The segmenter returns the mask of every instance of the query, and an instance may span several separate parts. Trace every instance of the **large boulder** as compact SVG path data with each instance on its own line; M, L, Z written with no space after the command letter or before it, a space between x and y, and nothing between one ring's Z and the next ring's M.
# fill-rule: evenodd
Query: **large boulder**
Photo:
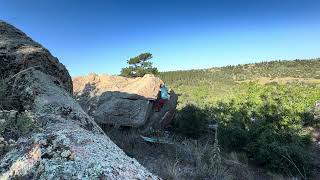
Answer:
M7 77L11 77L22 71L32 67L36 68L56 78L55 81L56 84L60 84L64 89L71 93L73 92L72 84L72 80L68 72L63 64L59 63L58 59L52 56L50 52L39 44L35 42L24 33L11 25L7 23L0 20L0 72L1 78Z
M122 92L128 94L131 98L136 99L144 99L152 100L157 99L158 93L160 89L160 85L165 83L159 78L158 78L153 75L148 74L143 77L133 78L128 78L120 76L99 75L92 73L87 76L81 76L73 78L74 89L74 93L76 96L80 96L84 93L90 93L90 96L99 96L106 92ZM91 87L95 89L91 89Z
M21 47L28 46L29 49L42 48L20 31L6 23L1 22L0 29L0 37L5 34L6 40L0 39L1 47L5 47L11 49L7 56L2 49L0 58L1 68L8 78L9 90L19 101L23 111L28 111L39 129L33 133L28 137L23 137L19 138L14 148L3 156L0 156L0 179L158 179L134 159L129 157L111 141L94 121L80 106L69 93L72 88L71 80L66 69L54 58L45 50L33 54L31 59L28 58L24 60L34 62L38 60L37 67L32 67L26 68L22 67L19 58L26 55L24 51L17 50L16 48L9 48L13 44L17 44ZM16 59L9 59L6 57L20 57ZM29 64L28 62L22 64Z
M155 111L154 107L158 100L159 96L160 85L164 84L160 78L148 74L143 77L133 78L128 78L119 76L99 75L92 73L87 76L77 77L73 78L74 94L75 97L83 108L90 115L94 118L97 123L104 125L126 126L147 129L159 129L169 124L173 117L175 112L177 101L177 97L173 91L170 92L171 96L170 100L166 102L160 111Z

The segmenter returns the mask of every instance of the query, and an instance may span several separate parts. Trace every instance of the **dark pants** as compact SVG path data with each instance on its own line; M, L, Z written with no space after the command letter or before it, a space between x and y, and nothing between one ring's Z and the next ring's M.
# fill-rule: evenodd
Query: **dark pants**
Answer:
M160 99L156 101L155 106L156 111L159 112L164 105L166 101L167 100L161 99Z

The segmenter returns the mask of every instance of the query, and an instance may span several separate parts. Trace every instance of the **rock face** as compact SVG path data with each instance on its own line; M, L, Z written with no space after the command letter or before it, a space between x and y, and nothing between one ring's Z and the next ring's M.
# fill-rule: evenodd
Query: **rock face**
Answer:
M128 78L117 76L90 74L91 75L80 77L76 77L73 79L74 87L74 95L84 110L85 110L100 124L106 124L120 126L127 126L148 129L158 129L170 123L174 115L177 102L177 97L173 91L170 92L171 96L170 100L166 102L159 112L155 111L154 106L157 101L161 84L164 84L162 80L152 75L145 75L144 77L136 78Z
M8 24L0 20L0 75L3 77L10 77L15 75L23 70L33 67L42 71L56 78L55 83L60 85L66 90L71 93L73 92L72 81L69 74L64 65L59 63L58 59L52 56L49 51L28 37L23 32Z
M87 93L89 92L91 96L99 96L107 91L110 92L122 92L132 96L129 96L134 99L147 99L152 100L157 99L158 94L161 84L164 84L162 80L152 75L147 74L143 77L139 78L129 78L118 76L100 75L94 74L96 73L92 73L87 76L77 77L73 78L74 88L74 94L78 96L83 93ZM90 87L94 87L94 89L90 89Z
M109 139L95 122L87 114L73 98L70 94L72 90L71 78L63 65L59 63L57 59L51 56L49 52L33 41L20 31L4 22L0 22L0 65L1 71L8 80L10 91L20 102L23 111L29 111L35 121L39 126L39 130L35 132L28 137L20 138L16 143L16 147L12 150L6 153L0 160L0 179L111 179L158 179L134 159L129 157Z

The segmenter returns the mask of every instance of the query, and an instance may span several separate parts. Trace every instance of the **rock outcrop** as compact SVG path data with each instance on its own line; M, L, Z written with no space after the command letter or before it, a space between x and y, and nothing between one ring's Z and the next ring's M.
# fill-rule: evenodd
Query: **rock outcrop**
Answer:
M145 75L144 77L134 78L127 78L119 76L112 76L104 75L90 74L87 76L73 78L74 94L75 97L83 108L90 115L94 118L97 123L102 124L106 124L120 126L126 126L147 129L159 129L170 123L175 113L177 102L177 97L173 91L170 92L171 97L169 101L166 102L159 112L155 111L154 106L158 100L160 85L164 84L161 79L152 75Z
M72 84L72 80L69 74L64 65L59 63L58 59L52 56L50 52L39 44L35 42L24 33L16 28L0 20L0 73L1 77L11 77L22 71L27 69L33 67L42 71L56 78L55 83L60 85L66 90L71 93L73 92Z
M20 110L29 112L34 120L39 126L39 130L33 133L28 137L19 138L14 148L3 156L0 160L0 179L110 179L158 179L134 159L129 157L109 139L101 129L94 121L80 106L73 98L70 93L72 90L72 81L65 67L45 49L39 44L34 42L23 33L12 26L4 22L0 22L0 67L5 77L8 81L10 94L17 98L20 105Z

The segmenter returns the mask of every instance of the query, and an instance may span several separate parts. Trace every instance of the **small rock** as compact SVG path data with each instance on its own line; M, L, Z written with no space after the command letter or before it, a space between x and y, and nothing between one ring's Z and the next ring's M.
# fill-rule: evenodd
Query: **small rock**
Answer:
M15 141L13 139L9 139L8 143L11 144L15 144Z
M47 151L47 153L52 153L53 148L54 147L50 146L46 149Z
M47 140L45 139L41 140L40 139L39 144L45 146L47 145Z
M71 153L71 154L68 159L72 161L76 160L75 159L75 153Z
M0 152L4 150L3 149L5 148L5 145L4 144L0 144Z
M5 119L0 119L0 124L2 125L7 121Z
M61 155L62 157L67 158L71 155L71 151L70 150L66 150L62 152Z
M0 143L3 143L5 140L3 137L0 137Z
M9 144L9 146L10 148L15 147L15 144Z
M10 119L15 119L17 115L17 111L15 111L11 110L9 116Z

